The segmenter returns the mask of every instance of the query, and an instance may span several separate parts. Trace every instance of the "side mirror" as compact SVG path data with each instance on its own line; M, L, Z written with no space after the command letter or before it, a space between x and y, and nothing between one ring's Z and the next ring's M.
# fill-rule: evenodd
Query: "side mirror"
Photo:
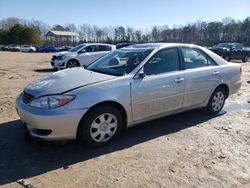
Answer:
M146 75L143 70L142 68L137 74L135 77L137 79L143 79Z

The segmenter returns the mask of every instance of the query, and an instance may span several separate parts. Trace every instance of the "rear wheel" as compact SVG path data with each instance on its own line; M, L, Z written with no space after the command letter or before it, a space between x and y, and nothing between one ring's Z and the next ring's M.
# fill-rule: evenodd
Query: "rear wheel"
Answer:
M249 58L250 57L246 56L242 59L242 62L248 62Z
M121 132L123 120L122 122L122 116L119 110L111 106L101 106L91 110L86 117L82 120L81 121L78 130L78 138L82 141L89 146L96 147L98 147L109 143L113 141L119 134Z
M207 106L207 112L212 115L218 114L222 109L224 105L226 97L225 92L226 91L222 88L220 87L216 89L211 96Z
M73 60L69 60L67 64L67 68L78 67L80 66L79 62L77 60L71 59Z

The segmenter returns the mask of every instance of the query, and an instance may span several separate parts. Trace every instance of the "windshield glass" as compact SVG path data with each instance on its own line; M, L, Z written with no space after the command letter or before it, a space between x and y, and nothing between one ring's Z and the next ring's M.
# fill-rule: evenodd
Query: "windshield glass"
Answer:
M232 44L224 43L220 43L222 44L218 44L217 47L222 48L231 48L232 46Z
M84 44L80 44L74 47L67 51L71 52L75 52L79 50L80 49L85 46Z
M87 69L93 71L111 75L120 76L122 76L128 74L148 56L152 51L152 49L121 49L110 53L104 56L88 66Z

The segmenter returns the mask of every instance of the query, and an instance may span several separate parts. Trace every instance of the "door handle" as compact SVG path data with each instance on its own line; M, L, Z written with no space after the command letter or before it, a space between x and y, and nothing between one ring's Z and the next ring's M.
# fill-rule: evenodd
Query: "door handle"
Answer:
M178 83L182 82L183 80L184 82L184 78L181 78L179 77L174 80L174 81Z
M214 70L213 75L217 75L220 74L220 71L215 71Z

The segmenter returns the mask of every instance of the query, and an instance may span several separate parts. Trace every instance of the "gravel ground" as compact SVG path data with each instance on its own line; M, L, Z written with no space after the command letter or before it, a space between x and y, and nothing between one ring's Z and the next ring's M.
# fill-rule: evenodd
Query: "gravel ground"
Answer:
M50 68L50 62L51 54L8 52L0 52L0 187L111 187L220 187L250 187L250 104L246 101L250 101L250 63L241 63L243 70L243 85L239 92L228 99L224 108L220 115L212 117L205 114L200 110L196 110L167 117L139 125L124 131L118 139L113 144L97 149L87 149L74 141L51 143L46 142L38 144L34 142L29 142L24 138L21 123L15 111L15 98L23 89L30 82L53 72Z

